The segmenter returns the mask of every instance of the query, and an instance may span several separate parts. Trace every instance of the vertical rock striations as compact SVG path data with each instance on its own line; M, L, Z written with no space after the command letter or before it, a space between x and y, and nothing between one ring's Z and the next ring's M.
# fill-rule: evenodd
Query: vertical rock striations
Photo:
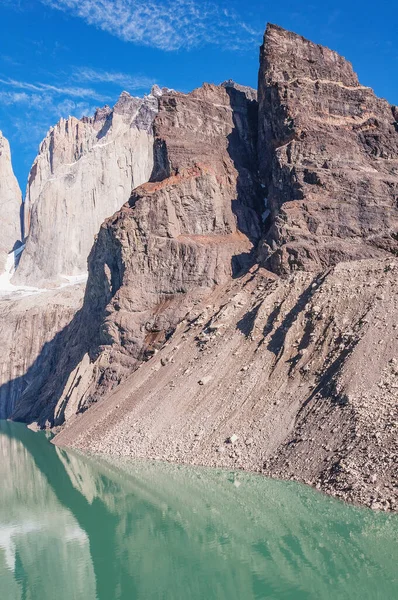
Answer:
M397 113L386 101L376 97L370 88L360 85L350 63L336 53L276 26L269 25L265 34L259 74L259 156L261 173L267 194L270 229L261 253L263 258L275 271L284 272L294 269L321 269L345 260L379 257L398 252L398 134Z
M0 249L0 275L4 271L6 264L7 254L12 251L16 243L21 240L21 232L20 215L22 198L19 186L12 169L10 148L8 142L0 131L0 202L1 224Z
M61 120L47 135L42 144L29 176L25 205L25 235L27 239L26 247L13 282L20 284L44 285L62 280L62 276L77 276L87 272L86 262L96 234L102 221L119 209L129 196L133 188L149 179L153 165L153 141L152 122L157 111L159 88L154 88L149 96L140 99L123 92L113 109L106 106L96 111L94 117L78 119L71 117Z

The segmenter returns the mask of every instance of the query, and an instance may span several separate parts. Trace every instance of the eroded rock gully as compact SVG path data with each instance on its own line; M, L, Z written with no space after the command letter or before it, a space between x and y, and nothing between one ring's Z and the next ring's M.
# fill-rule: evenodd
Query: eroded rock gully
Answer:
M54 441L94 452L252 470L284 478L296 478L345 499L385 510L397 510L397 434L398 338L397 239L398 134L396 109L359 84L350 64L337 54L273 25L267 27L261 52L258 106L253 91L228 83L222 86L205 85L190 94L167 92L158 98L158 113L154 122L154 160L151 180L134 190L128 202L101 226L89 258L89 276L83 306L58 338L51 367L16 407L15 418L50 425L64 425Z
M116 389L111 396L69 422L54 440L58 445L71 445L85 451L256 471L273 476L304 481L341 498L386 510L397 510L397 471L398 449L397 431L398 347L397 313L398 307L398 260L380 261L374 259L340 264L325 273L298 272L283 280L257 266L246 275L218 288L182 322L163 348Z

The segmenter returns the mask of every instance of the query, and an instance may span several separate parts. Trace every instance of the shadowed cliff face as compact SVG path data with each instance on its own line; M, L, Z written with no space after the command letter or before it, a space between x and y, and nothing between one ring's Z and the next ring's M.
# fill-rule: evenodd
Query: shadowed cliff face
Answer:
M261 259L274 270L281 273L296 269L319 269L343 261L384 256L388 253L397 253L398 213L398 133L392 107L384 100L377 98L371 89L360 85L350 63L333 51L317 45L295 34L272 25L267 28L260 54L259 89L259 160L270 212L269 220L270 228L261 251Z
M252 251L261 234L260 218L261 190L257 179L256 134L257 105L251 89L248 93L227 84L223 86L206 85L190 94L166 93L159 101L159 114L155 121L155 163L151 181L136 189L121 210L103 224L89 258L89 277L83 309L61 336L62 346L57 348L57 375L45 380L33 399L28 391L13 415L18 418L27 419L38 418L41 422L58 423L107 394L144 359L149 357L167 338L181 319L216 286L225 283L252 264Z

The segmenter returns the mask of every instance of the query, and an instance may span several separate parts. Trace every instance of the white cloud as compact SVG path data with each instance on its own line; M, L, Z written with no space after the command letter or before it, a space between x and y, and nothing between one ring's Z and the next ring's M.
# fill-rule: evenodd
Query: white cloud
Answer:
M212 44L231 49L242 48L258 43L261 38L261 32L256 32L228 7L226 0L217 2L206 0L47 0L40 0L43 4L84 19L87 23L129 42L155 47L169 51L185 48L192 48L207 44Z
M108 98L99 94L94 90L88 88L74 87L60 87L49 84L41 83L34 83L19 81L11 79L0 79L0 84L16 88L40 93L47 92L52 94L82 98L91 98L102 102L107 100Z
M52 123L58 121L60 117L66 117L72 114L78 118L80 118L85 115L89 115L95 112L96 106L85 101L68 98L57 100L50 94L42 93L44 94L34 93L0 91L0 103L5 106L11 106L17 104L27 111L35 110L35 118L40 119L42 115L47 122L50 116Z
M135 76L129 74L117 72L99 71L91 68L79 67L74 71L74 79L80 82L105 83L114 84L130 90L149 90L155 82L154 79L141 75Z

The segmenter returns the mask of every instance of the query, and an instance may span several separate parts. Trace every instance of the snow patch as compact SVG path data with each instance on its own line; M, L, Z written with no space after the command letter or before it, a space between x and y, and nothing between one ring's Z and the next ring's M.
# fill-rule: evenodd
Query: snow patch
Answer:
M4 272L0 276L0 296L14 294L29 295L33 293L37 293L43 291L33 287L25 286L16 286L11 283L11 279L14 273L21 254L25 247L24 243L15 250L8 254Z
M47 288L39 288L21 285L17 286L11 283L11 279L15 271L20 257L26 245L21 245L14 251L8 254L4 271L0 276L0 297L19 296L19 297L40 294L49 291ZM52 289L55 290L84 283L88 280L88 272L77 275L70 276L66 275L59 276L66 281L66 282Z

